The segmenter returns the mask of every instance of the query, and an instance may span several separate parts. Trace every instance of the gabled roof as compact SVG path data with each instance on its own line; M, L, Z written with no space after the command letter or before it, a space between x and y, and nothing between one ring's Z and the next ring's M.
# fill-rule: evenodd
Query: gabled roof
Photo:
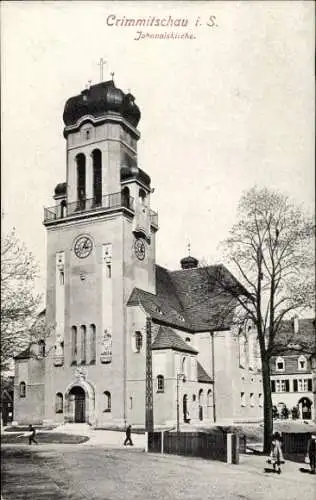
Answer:
M209 375L207 373L199 362L197 362L197 376L198 382L211 383L213 383L213 381Z
M171 349L183 352L186 352L196 354L199 352L191 346L180 337L175 331L168 327L160 326L157 334L152 344L152 350L167 349Z
M221 283L235 287L236 294L248 294L242 286L223 265L185 269L177 271L170 271L160 266L156 266L156 295L136 288L133 291L127 305L131 306L141 305L148 314L159 324L171 326L184 330L193 332L228 329L231 325L236 304L236 299L223 287L218 284L218 275L221 274Z
M310 354L316 351L316 337L315 318L303 318L298 320L298 332L295 334L293 320L286 320L282 322L280 329L275 339L275 343L273 351L273 356L280 354L287 355L296 354L300 352Z
M31 347L30 345L29 347L17 355L13 357L15 358L13 359L29 359L31 356L32 358Z

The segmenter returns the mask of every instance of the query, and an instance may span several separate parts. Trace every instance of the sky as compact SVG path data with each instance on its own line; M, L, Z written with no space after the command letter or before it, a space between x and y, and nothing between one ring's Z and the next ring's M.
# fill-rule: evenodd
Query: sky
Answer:
M1 2L2 198L2 234L14 226L18 235L33 253L40 266L40 278L37 285L44 292L45 280L46 236L43 224L43 207L54 205L53 192L56 184L66 180L66 154L62 116L65 101L83 90L90 79L92 84L100 82L99 58L105 58L104 80L110 79L113 71L116 86L133 93L142 115L138 128L141 134L138 149L138 165L151 176L154 193L151 198L151 207L159 213L159 230L157 236L157 264L178 270L180 259L188 254L188 240L191 245L191 254L209 264L224 261L217 245L225 238L236 219L237 204L243 192L256 185L280 190L310 211L314 211L314 108L314 14L313 1L276 1L152 2L69 2ZM114 23L114 19L168 19L187 20L187 26L137 28ZM140 38L139 30L145 34L188 34L188 39Z

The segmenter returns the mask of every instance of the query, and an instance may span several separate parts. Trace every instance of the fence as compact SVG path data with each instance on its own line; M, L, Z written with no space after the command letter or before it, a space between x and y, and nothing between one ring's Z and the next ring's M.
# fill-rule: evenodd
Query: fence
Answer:
M239 459L238 439L236 435L227 433L221 431L209 433L193 432L178 432L158 432L148 433L148 451L151 452L181 455L198 457L231 463L238 463Z
M305 454L307 449L307 443L311 436L311 433L286 433L282 432L282 446L284 454Z

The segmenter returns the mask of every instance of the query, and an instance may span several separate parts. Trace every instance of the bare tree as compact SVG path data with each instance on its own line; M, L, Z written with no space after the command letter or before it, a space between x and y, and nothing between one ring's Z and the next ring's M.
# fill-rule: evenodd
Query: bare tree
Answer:
M34 288L34 282L37 272L37 266L32 255L16 236L14 229L2 238L1 247L1 371L7 368L8 362L13 356L28 346L33 329L34 324L40 301L40 296L35 293Z
M229 292L243 314L244 319L250 319L256 326L261 359L264 402L264 451L269 452L271 434L273 430L271 389L270 382L270 359L278 346L278 336L283 321L294 313L314 307L314 224L312 218L306 215L301 207L296 207L284 194L264 188L253 188L242 196L238 209L238 222L232 227L229 237L223 243L227 258L237 272L238 277L249 293L241 295L237 289L219 276L217 280L225 293Z

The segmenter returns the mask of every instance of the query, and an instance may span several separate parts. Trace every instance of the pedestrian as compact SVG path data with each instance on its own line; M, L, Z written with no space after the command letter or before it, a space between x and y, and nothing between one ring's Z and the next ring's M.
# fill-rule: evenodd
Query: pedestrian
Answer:
M127 429L126 430L126 438L124 442L124 446L128 445L128 444L132 446L133 446L133 443L131 437L131 425L128 425Z
M32 442L36 444L38 444L37 440L35 439L36 431L34 427L30 424L29 427L29 445L33 444L32 443Z
M270 462L273 466L273 470L279 474L281 473L281 463L284 463L284 461L281 444L281 436L279 432L275 432L272 437L271 447L271 451L269 460Z
M305 462L310 464L311 474L316 474L316 432L312 433L311 437L308 442L306 455L305 460Z

